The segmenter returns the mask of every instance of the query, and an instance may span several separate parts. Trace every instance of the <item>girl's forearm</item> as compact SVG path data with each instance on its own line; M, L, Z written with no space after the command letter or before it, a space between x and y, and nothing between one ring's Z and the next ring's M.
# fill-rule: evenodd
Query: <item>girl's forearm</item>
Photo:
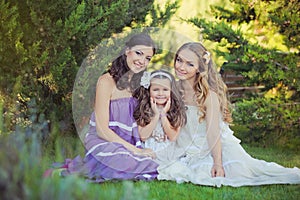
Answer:
M180 128L174 129L170 123L167 117L168 116L161 116L161 118L162 126L166 135L167 135L169 140L171 141L175 141L177 138L178 137Z
M151 120L151 122L147 125L143 127L139 126L139 134L142 141L144 141L148 139L151 135L157 124L159 119L159 115L155 115Z

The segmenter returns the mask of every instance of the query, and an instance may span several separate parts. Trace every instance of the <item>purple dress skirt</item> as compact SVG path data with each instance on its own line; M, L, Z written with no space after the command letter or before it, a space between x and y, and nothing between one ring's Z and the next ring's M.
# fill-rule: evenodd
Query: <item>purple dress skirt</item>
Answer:
M113 142L109 142L100 138L97 134L94 114L93 112L90 119L89 130L87 134L86 134L84 143L86 150L86 154L83 160L78 156L72 160L66 160L64 167L67 169L62 172L62 175L75 174L82 175L92 182L102 182L106 180L152 180L156 178L158 174L157 169L158 165L152 158L134 155L121 144ZM132 97L128 98L123 98L110 101L110 112L109 127L117 134L126 141L134 145L139 148L141 148L141 143L136 122L133 117L133 112L136 105L136 99Z

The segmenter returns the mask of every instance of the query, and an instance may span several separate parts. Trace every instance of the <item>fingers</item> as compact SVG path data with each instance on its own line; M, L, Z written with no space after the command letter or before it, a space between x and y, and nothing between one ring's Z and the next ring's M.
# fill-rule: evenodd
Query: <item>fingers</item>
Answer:
M213 178L216 177L216 172L214 168L212 169L211 170L211 175Z
M154 159L156 158L156 156L155 152L152 151L154 150L148 149L143 149L142 154L144 156L150 157Z
M164 112L167 113L169 111L171 103L171 96L167 101L164 107Z
M157 158L156 157L156 154L155 153L152 149L147 148L143 149L139 149L139 151L134 154L140 156L151 157L153 159Z
M223 167L213 167L211 170L211 176L214 177L225 177L225 173Z
M154 112L154 113L158 113L158 111L156 101L155 99L151 97L150 99L151 107Z
M151 96L150 99L151 107L154 103L154 100Z

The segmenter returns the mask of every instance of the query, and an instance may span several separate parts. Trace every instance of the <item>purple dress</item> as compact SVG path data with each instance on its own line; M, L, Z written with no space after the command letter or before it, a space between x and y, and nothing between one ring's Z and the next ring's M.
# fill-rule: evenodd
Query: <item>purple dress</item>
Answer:
M85 142L86 154L84 159L82 160L79 156L72 160L68 160L65 165L66 169L62 174L64 175L77 173L84 176L91 181L96 182L102 182L106 180L111 180L115 179L124 180L151 180L156 178L158 174L157 170L158 164L154 160L149 157L145 157L134 155L121 144L113 142L109 142L100 138L97 134L95 122L95 116L93 112L90 119L89 130L85 138ZM110 101L110 108L109 127L117 134L126 141L138 147L141 147L140 137L139 137L137 125L133 117L133 112L136 105L136 99L132 97L127 98L123 98Z

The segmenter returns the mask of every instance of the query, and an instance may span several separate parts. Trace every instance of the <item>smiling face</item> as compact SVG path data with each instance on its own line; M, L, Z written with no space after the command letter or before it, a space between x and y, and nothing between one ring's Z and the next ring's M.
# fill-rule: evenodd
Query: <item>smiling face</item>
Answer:
M170 98L171 94L171 84L169 79L167 78L162 79L154 78L152 79L151 80L150 93L150 97L153 98L157 105L161 105L161 106L165 105L168 99Z
M153 47L142 45L137 45L130 48L128 48L125 53L127 58L126 57L127 64L130 70L135 73L138 73L146 69L154 53L153 51Z
M194 80L196 73L198 72L199 64L197 55L195 53L188 49L184 49L179 52L178 52L177 56L175 60L175 72L179 79L182 80Z

